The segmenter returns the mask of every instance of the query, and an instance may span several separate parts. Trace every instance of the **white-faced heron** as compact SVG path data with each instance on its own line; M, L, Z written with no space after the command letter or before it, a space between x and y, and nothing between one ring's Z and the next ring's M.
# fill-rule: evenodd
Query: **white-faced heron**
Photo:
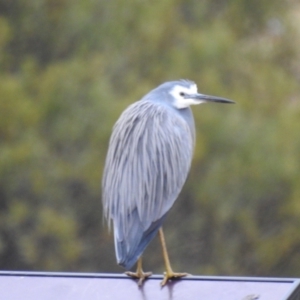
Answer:
M113 221L115 247L117 262L128 270L138 261L136 272L126 272L126 274L139 279L139 286L151 273L144 273L142 269L141 255L149 243L159 231L166 271L161 285L165 285L169 279L182 277L189 274L173 272L169 261L162 229L162 224L166 216L179 194L187 177L191 163L195 141L195 129L193 116L190 106L207 102L230 103L235 103L227 98L204 95L197 92L197 87L194 82L186 80L178 80L164 83L151 91L140 100L129 106L122 114L114 126L110 140L102 182L104 214L109 224Z

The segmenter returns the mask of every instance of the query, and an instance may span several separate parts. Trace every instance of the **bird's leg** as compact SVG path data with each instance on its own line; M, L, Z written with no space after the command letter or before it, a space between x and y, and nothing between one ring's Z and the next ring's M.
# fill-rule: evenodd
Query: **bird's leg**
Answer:
M186 276L191 275L187 273L175 273L172 269L170 263L166 246L166 244L162 227L159 229L159 235L162 247L164 262L165 262L166 272L164 272L164 277L162 283L161 281L161 286L164 286L170 278L171 279L177 279Z
M137 262L137 268L136 272L131 272L129 271L124 273L132 278L139 279L138 284L138 286L142 286L143 282L150 276L152 275L152 272L147 272L145 273L142 268L142 258L140 257Z

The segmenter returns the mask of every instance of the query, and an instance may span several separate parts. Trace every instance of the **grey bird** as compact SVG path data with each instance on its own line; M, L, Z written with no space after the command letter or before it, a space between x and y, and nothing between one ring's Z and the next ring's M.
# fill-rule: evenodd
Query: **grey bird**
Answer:
M158 232L161 240L166 270L161 286L165 285L169 279L179 278L188 275L187 273L176 273L172 271L167 252L163 232L161 227L166 216L179 194L186 180L190 168L195 142L195 128L193 115L190 106L207 102L234 103L232 100L198 93L196 84L188 80L179 80L164 83L152 90L141 99L128 107L122 114L114 126L110 141L104 170L102 186L103 195L102 199L104 215L109 225L113 222L115 248L117 263L128 270L137 262L137 272L126 272L126 274L139 279L139 286L151 273L144 273L142 269L141 255L149 243Z

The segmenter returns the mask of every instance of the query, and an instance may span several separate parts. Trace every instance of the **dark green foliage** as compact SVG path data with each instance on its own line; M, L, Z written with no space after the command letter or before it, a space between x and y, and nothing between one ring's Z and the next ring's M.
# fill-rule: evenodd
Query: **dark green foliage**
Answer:
M0 0L0 269L115 272L123 271L115 265L113 239L102 222L102 215L100 182L111 128L123 109L159 83L172 79L187 78L196 81L201 92L232 98L238 103L234 106L208 105L193 108L197 127L197 143L191 172L185 187L165 223L166 234L174 269L199 274L287 276L300 276L300 150L299 27L298 16L300 8L296 1L224 1L167 0L150 2L139 0L122 1L66 0ZM145 265L156 273L163 270L160 247L155 239L145 254Z

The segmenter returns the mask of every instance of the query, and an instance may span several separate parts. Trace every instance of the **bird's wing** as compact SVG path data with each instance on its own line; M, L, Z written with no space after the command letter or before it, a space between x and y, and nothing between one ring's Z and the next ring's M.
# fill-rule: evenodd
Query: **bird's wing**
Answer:
M113 220L115 230L117 226L117 239L122 240L130 235L137 225L142 228L142 232L147 232L153 223L163 217L173 204L182 188L187 176L190 166L194 144L193 136L189 127L184 119L169 107L148 101L140 101L133 104L124 111L114 127L109 146L103 178L103 203L105 217L109 220Z

